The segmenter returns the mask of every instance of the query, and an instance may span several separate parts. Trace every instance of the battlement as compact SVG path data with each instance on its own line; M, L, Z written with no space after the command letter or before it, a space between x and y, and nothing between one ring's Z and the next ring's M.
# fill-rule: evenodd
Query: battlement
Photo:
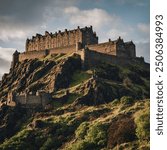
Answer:
M8 95L7 101L7 105L11 106L15 106L19 104L25 107L34 107L39 106L44 107L51 101L51 97L50 93L46 93L45 91L38 91L35 93L30 92L32 93L22 93L18 94L14 92L9 92Z
M33 51L38 51L47 49L51 49L60 47L64 47L73 45L77 43L78 42L82 43L82 45L83 47L88 44L97 44L98 42L98 37L96 36L96 32L94 32L92 26L88 27L80 28L78 25L78 28L73 30L69 30L65 29L63 32L59 30L59 31L54 33L50 33L47 31L45 31L45 35L37 34L35 35L37 36L32 36L32 38L26 40L26 52Z

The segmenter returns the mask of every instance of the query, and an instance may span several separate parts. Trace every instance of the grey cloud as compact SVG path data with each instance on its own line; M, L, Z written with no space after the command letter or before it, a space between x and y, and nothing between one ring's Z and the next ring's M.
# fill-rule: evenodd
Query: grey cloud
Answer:
M144 57L146 62L150 62L150 43L148 42L144 42L146 43L139 42L141 43L136 43L136 48L137 56L143 56Z
M60 16L60 11L56 11L58 10L62 10L60 9L68 6L71 5L76 1L74 0L67 1L63 0L34 0L11 0L2 0L0 3L0 22L7 22L20 25L33 24L39 23L44 21L47 14L48 16L50 12L49 10L57 10L55 11L54 12L54 16Z
M10 66L10 61L8 61L2 58L0 58L0 62L1 66L0 65L0 70L6 70L6 68Z
M47 26L50 22L50 20L58 18L61 18L63 9L66 7L70 6L77 3L76 0L67 0L69 1L63 0L11 0L0 0L0 46L3 47L13 47L21 49L25 48L24 47L24 43L20 44L19 40L20 41L25 41L26 38L31 36L35 34L37 32L41 32L42 28L42 26L46 25Z
M0 58L0 65L1 63L0 68L0 80L1 78L5 72L7 72L5 73L9 72L9 68L11 63L8 61L2 58Z

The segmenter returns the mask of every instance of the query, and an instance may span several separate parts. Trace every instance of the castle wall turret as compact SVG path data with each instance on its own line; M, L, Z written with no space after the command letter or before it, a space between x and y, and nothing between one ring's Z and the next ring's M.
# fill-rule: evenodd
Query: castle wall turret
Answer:
M16 50L13 54L12 58L13 57L12 59L11 68L14 68L15 66L19 61L19 57L20 53Z

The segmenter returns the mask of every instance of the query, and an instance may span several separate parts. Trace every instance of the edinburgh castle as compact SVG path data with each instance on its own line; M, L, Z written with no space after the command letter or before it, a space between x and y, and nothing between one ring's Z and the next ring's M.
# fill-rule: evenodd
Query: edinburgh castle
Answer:
M98 43L98 38L96 34L93 30L92 26L89 27L81 28L79 27L76 29L68 31L66 28L64 32L59 31L53 34L45 31L45 35L36 34L36 36L33 36L32 39L26 39L25 52L21 53L17 51L13 54L12 68L14 69L19 62L23 62L27 60L42 59L48 56L52 56L60 54L65 54L72 55L70 54L79 55L81 64L84 70L89 68L94 67L104 62L110 63L118 65L126 66L133 63L135 61L143 63L145 58L141 57L136 57L136 51L134 43L131 41L125 43L121 37L113 41L109 39L107 42L102 43ZM7 104L12 105L14 104L11 102L18 103L29 105L37 105L35 104L43 105L50 101L49 94L48 92L57 90L55 88L54 82L50 82L49 91L43 91L43 95L37 94L39 95L34 95L31 93L24 91L25 92L17 95L15 92L8 92L8 99ZM33 96L33 102L31 100ZM40 93L38 90L36 92ZM5 74L4 77L5 79Z
M46 31L45 30L45 35L36 34L36 36L32 36L32 39L27 39L26 42L25 48L25 52L21 53L20 53L16 51L13 55L13 59L12 66L13 66L18 62L24 61L24 60L28 59L43 58L49 55L53 55L58 54L60 53L65 54L75 53L80 55L83 65L89 67L93 66L101 61L105 61L118 64L126 64L130 63L131 59L140 60L138 61L143 61L143 58L140 58L136 57L136 52L135 45L132 41L126 42L124 42L122 38L119 37L118 39L113 41L110 39L106 42L102 43L98 43L98 38L96 34L93 30L92 26L88 27L80 28L78 25L78 28L73 30L69 30L69 32L66 28L64 32L59 31L53 34Z

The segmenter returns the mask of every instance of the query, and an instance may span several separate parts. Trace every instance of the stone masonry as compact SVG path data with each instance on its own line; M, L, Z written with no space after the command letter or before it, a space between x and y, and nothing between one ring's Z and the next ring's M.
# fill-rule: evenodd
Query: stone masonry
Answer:
M78 28L73 30L69 30L69 32L66 28L64 32L61 32L59 29L59 32L55 32L54 34L47 31L45 31L45 35L37 34L35 35L37 36L33 36L32 39L27 39L26 42L26 52L33 51L38 51L48 49L56 48L61 47L65 47L73 45L75 45L77 42L82 43L82 47L83 46L87 44L97 44L98 42L98 37L96 36L96 32L93 32L92 26L83 28L80 28L78 25Z
M53 34L46 31L44 35L36 34L36 36L33 36L32 39L27 39L26 42L25 52L21 53L20 53L16 51L13 55L12 67L14 67L17 62L19 62L23 61L27 59L43 58L48 55L52 55L60 53L68 54L71 53L75 53L80 54L81 52L80 51L86 48L86 49L103 54L107 54L107 55L119 57L119 59L124 58L128 59L131 58L136 58L136 52L135 45L132 41L126 42L125 43L121 37L120 37L116 40L113 41L109 39L109 41L107 42L102 43L98 43L98 37L96 36L96 32L93 31L93 27L91 26L89 27L82 28L78 27L77 29L67 31L69 30L65 29L64 33L60 31Z
M37 91L35 94L31 93L25 93L17 94L14 92L9 92L8 95L7 101L7 105L11 106L15 106L19 104L24 107L34 107L38 106L45 107L50 101L51 103L51 96L50 94L45 92L46 91Z

